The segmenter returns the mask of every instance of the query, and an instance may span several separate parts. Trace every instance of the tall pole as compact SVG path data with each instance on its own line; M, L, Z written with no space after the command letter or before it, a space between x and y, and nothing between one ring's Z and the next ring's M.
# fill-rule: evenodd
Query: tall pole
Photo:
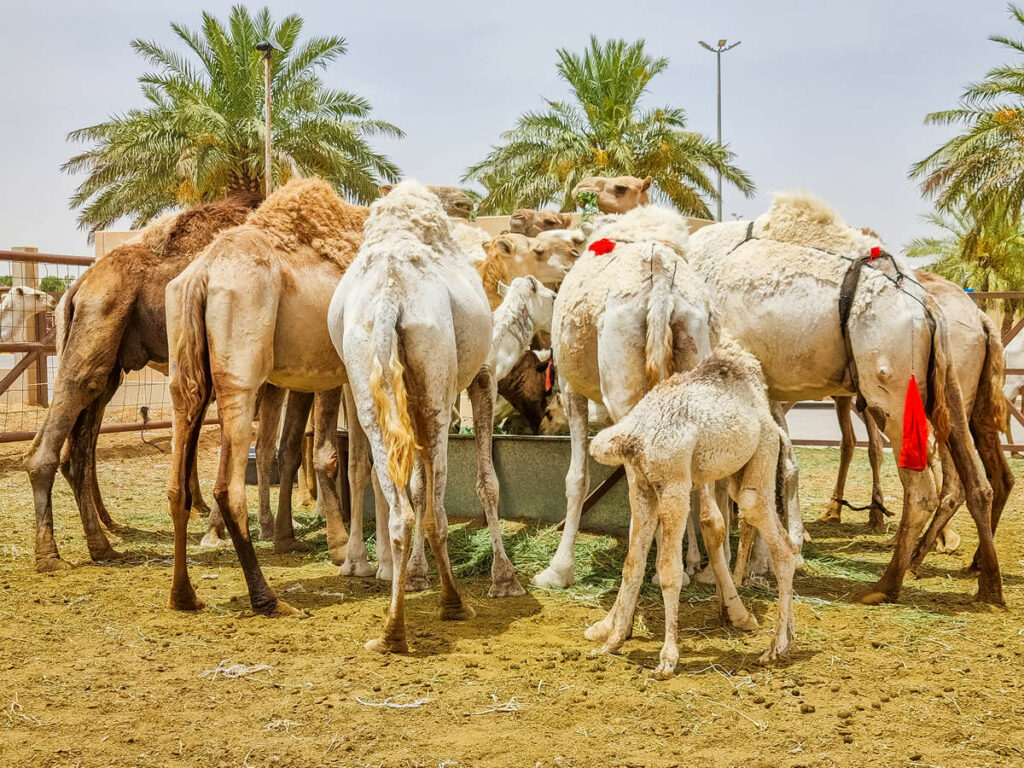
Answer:
M264 53L265 73L265 197L269 197L272 190L272 140L271 117L271 54L269 50ZM719 220L721 217L721 211L719 211ZM719 195L721 191L719 187Z
M721 54L739 45L741 41L728 45L726 39L721 39L715 48L703 41L698 43L707 50L716 54L717 94L717 132L716 136L718 145L722 145L722 91L721 68ZM723 218L722 173L719 169L717 176L717 221L721 222Z
M256 43L255 48L263 54L265 81L265 183L264 187L265 197L269 197L271 193L273 184L272 165L271 91L271 82L272 76L271 57L273 51L284 52L283 48L272 37Z

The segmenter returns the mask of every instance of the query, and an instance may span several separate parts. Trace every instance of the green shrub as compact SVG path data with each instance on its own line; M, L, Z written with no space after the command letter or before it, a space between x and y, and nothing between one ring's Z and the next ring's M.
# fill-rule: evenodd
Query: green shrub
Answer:
M13 283L13 280L11 275L4 275L0 277L0 286L12 287Z

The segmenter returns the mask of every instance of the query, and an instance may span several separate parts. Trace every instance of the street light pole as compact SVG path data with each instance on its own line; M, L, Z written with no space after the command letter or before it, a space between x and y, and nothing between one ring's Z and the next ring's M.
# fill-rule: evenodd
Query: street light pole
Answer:
M272 140L271 117L271 61L272 51L283 52L283 48L273 39L266 39L256 44L256 49L262 52L265 66L265 197L269 197L272 190Z
M703 41L698 41L702 47L716 55L717 73L717 141L720 146L722 142L722 101L721 68L721 54L738 46L741 41L728 45L726 39L721 39L715 48ZM719 169L717 181L717 221L721 222L723 217L722 184L722 174Z

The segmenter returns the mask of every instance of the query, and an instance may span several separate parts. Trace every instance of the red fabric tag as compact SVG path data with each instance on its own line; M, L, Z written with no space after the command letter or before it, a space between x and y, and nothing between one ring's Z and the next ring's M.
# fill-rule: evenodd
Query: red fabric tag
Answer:
M545 394L550 393L553 387L553 363L550 359L546 368L545 389Z
M871 249L869 261L873 261L881 255L881 248L877 246Z
M908 383L904 410L902 436L902 443L897 466L915 471L924 471L927 467L928 425L923 402L921 398L915 377L912 373Z
M604 255L614 250L616 243L609 239L605 238L596 241L591 244L588 249L596 255Z

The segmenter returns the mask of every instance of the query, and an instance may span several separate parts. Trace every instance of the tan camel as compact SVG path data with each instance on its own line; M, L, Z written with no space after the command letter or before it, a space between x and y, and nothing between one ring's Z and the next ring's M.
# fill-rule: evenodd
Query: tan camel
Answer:
M650 176L641 179L633 176L605 177L594 176L581 181L572 191L572 200L578 200L580 193L586 192L597 195L597 206L603 214L624 213L638 206L648 205L649 201L649 191L652 181Z
M1001 579L992 536L992 522L1005 501L978 471L968 417L955 373L946 320L934 299L910 277L911 269L899 259L883 256L883 269L866 266L879 241L846 225L835 211L807 194L778 195L769 211L753 222L733 222L700 228L691 237L692 261L709 286L723 327L760 360L772 401L785 402L861 394L893 445L902 445L907 383L915 375L938 442L948 446L979 533L980 547L979 600L1002 603ZM859 598L866 603L896 600L917 539L938 501L931 473L902 467L899 472L904 488L903 514L893 559L878 583ZM795 545L800 543L799 516L788 506L790 535ZM978 410L979 423L990 421L991 404ZM987 466L994 459L980 442L981 459ZM840 295L849 312L844 319L840 312Z
M529 237L535 237L544 231L566 229L572 226L572 214L558 212L551 209L540 210L524 209L517 209L511 215L509 225L509 232L513 234L520 234Z
M543 587L565 587L574 582L574 543L589 482L587 466L588 400L604 405L614 422L621 420L653 385L675 372L687 370L709 355L719 333L706 287L687 262L687 223L678 213L652 206L640 206L625 214L600 217L590 235L591 243L566 277L555 300L552 333L552 347L571 438L571 462L566 478L567 515L561 541L549 567L534 577L533 584Z
M447 551L447 519L444 508L450 407L460 391L468 388L473 405L478 461L478 494L490 522L497 524L497 483L489 463L491 419L490 370L485 364L491 340L491 315L480 281L466 260L438 201L422 185L407 181L373 204L358 257L338 285L327 316L332 340L343 359L358 418L371 448L377 478L390 507L388 539L394 564L390 607L382 636L366 644L369 649L385 652L408 651L405 628L404 603L414 512L405 488L411 480L416 509L438 564L443 619L466 620L475 614L458 592Z
M540 237L532 238L517 234L503 234L485 244L486 255L476 266L493 312L500 305L502 298L498 290L499 283L508 284L517 277L533 276L544 286L556 289L575 262L578 255L575 247L582 243L586 236L581 230L563 230L565 237L555 233L542 233Z
M338 391L343 382L343 368L329 337L325 320L331 294L358 250L368 209L343 202L328 184L318 179L293 180L275 192L241 225L221 233L198 260L167 286L168 345L171 351L171 393L175 416L172 467L168 493L175 534L174 572L170 604L174 609L193 610L201 607L187 575L185 534L191 500L185 482L194 461L199 428L209 401L215 394L222 425L220 468L214 493L246 577L251 603L256 612L269 615L287 615L295 611L274 595L260 570L249 533L244 481L256 396L265 381L284 389L318 392ZM325 506L329 549L342 551L348 540L336 502ZM337 396L322 406L316 428L325 449L329 452L338 413Z
M91 266L64 295L56 313L59 362L51 406L26 455L25 465L32 484L36 513L36 565L38 572L69 568L68 564L61 560L53 537L52 486L59 463L71 486L81 515L91 557L96 561L118 557L100 526L117 528L102 502L96 478L95 448L104 409L118 388L123 372L166 363L168 358L163 292L168 282L179 274L220 230L240 223L258 202L256 197L234 197L179 213L167 214L146 227L134 238ZM201 505L195 473L190 474L193 495ZM65 461L59 459L66 440L68 449Z
M786 655L795 636L792 585L797 547L788 539L775 511L777 472L788 437L773 419L760 366L754 357L734 343L725 343L692 371L675 375L651 390L620 422L595 436L590 453L603 464L625 464L632 470L630 543L617 600L605 618L586 630L587 639L605 642L603 652L617 651L629 634L647 556L656 526L662 529L656 564L665 605L665 639L656 676L671 677L678 661L677 624L680 587L683 583L682 541L689 514L692 489L701 488L701 525L708 550L719 565L715 572L727 571L721 544L728 535L719 513L714 515L714 482L728 479L729 495L737 503L744 525L755 527L768 544L779 590L779 613L772 644L760 659L763 664ZM739 620L746 629L756 628L758 622L746 611L730 580L718 580L720 596L734 622Z

